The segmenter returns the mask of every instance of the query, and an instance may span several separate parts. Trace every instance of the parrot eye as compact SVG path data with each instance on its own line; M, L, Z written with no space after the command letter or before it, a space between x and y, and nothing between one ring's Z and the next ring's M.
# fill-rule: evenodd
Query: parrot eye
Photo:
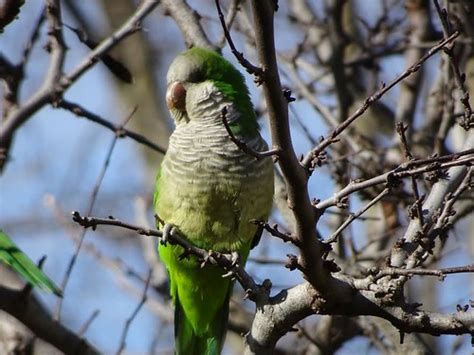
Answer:
M176 109L182 112L186 111L186 90L182 83L178 82L174 82L168 86L166 97L166 102L169 109Z

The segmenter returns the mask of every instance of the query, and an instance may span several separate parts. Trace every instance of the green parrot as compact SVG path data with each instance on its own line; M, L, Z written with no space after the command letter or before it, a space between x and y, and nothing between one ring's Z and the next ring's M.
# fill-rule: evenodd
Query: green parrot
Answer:
M167 87L166 102L176 126L170 138L169 147L158 173L154 201L154 209L159 218L159 228L168 223L177 228L187 239L200 248L224 252L238 252L244 264L250 249L259 237L256 226L248 222L252 219L267 219L272 208L274 172L271 158L257 159L241 150L231 139L223 122L222 111L227 108L226 118L233 135L255 151L267 150L267 145L260 135L259 128L244 78L241 73L219 54L206 49L194 47L178 55L171 64L167 76ZM170 280L170 292L175 308L175 346L177 354L220 354L226 333L229 304L233 283L229 278L222 278L224 271L221 267L206 264L203 268L195 257L180 258L184 248L175 245L159 244L159 255L167 268Z
M60 297L62 297L62 292L36 265L33 261L16 246L6 233L0 230L0 261L8 265L33 286L36 286L46 291L51 292Z

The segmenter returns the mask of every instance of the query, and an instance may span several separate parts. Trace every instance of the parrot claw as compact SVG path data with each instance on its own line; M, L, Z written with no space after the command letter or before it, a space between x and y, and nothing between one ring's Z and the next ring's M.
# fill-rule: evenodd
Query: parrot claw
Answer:
M162 245L166 245L169 239L169 235L170 236L175 232L175 228L174 225L167 223L166 223L163 228L162 231L162 236L160 240L160 242Z
M212 251L209 251L207 255L202 259L202 264L201 262L200 267L201 269L205 267L207 263L208 264L211 264L212 262Z
M233 266L237 266L239 264L240 260L240 256L238 252L235 251L231 253L231 265Z
M229 271L221 276L223 277L221 278L231 278L235 275L234 271Z

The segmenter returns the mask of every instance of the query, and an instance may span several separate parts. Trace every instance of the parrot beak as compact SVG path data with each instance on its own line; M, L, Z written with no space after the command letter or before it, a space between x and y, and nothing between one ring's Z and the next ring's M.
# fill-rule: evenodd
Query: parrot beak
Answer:
M182 83L178 82L174 82L169 85L167 89L166 96L166 102L169 109L176 109L182 112L186 111L186 90Z

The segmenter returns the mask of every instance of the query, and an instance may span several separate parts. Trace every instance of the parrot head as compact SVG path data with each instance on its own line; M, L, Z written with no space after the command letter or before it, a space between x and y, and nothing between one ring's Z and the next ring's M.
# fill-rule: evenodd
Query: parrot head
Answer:
M229 110L238 114L233 114L229 124L234 134L240 134L252 136L258 131L258 125L249 94L243 75L230 63L216 52L198 47L194 47L179 54L170 65L167 76L167 83L166 102L170 112L177 126L195 120L199 120L210 115L216 116L216 104L225 99L231 106ZM218 111L216 119L221 116Z

